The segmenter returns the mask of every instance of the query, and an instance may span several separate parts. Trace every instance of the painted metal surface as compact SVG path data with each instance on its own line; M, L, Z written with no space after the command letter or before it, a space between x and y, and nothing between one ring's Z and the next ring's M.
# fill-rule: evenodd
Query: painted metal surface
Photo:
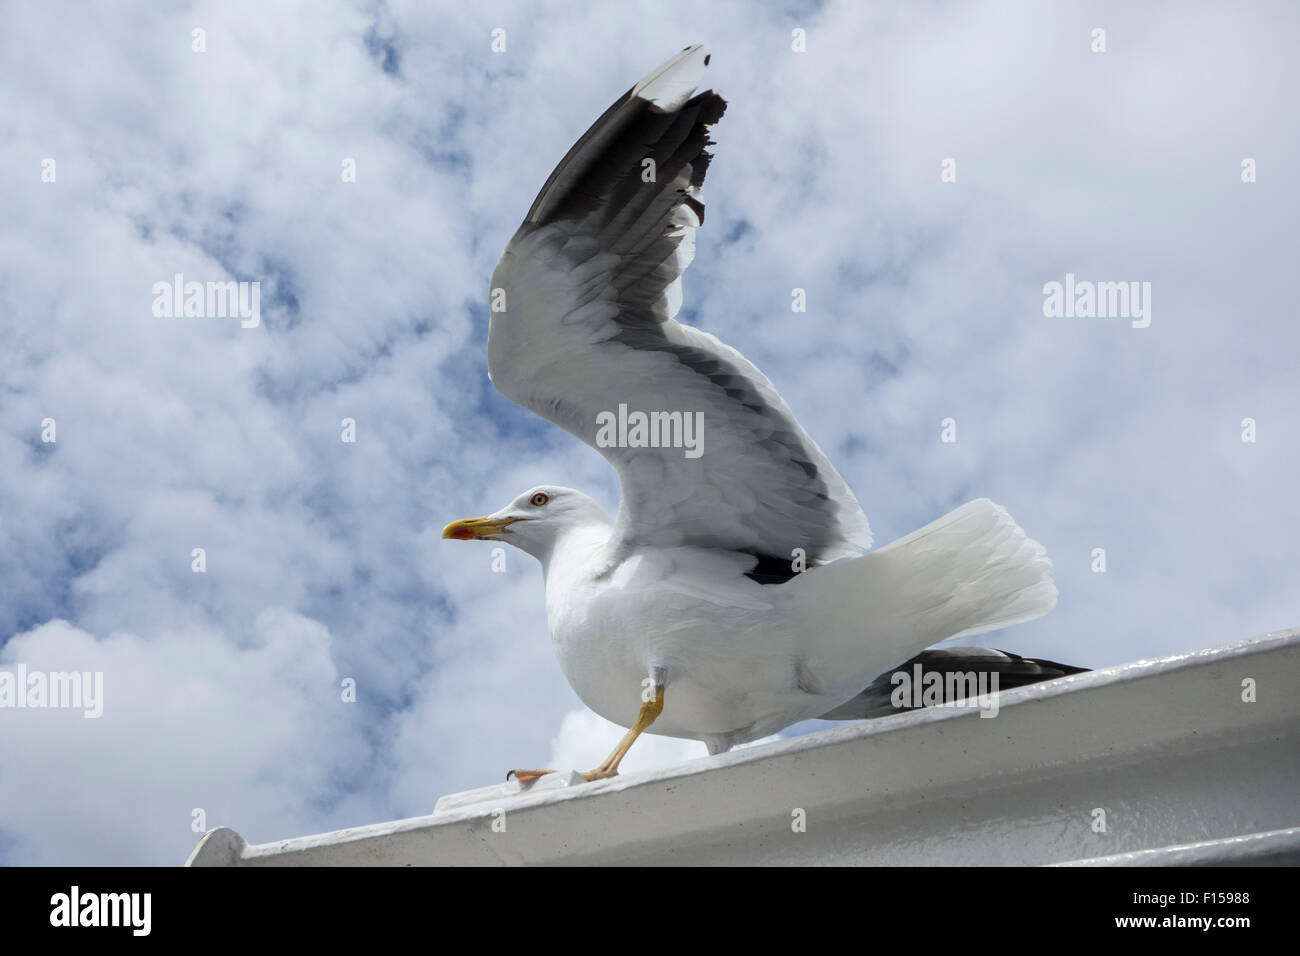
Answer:
M1196 652L1115 667L1002 693L997 717L984 718L974 708L916 711L590 784L567 774L546 778L524 791L515 782L444 797L431 815L252 846L226 827L205 834L188 865L866 864L1007 865L1074 863L1125 865L1231 862L1294 862L1300 855L1300 645L1299 628Z

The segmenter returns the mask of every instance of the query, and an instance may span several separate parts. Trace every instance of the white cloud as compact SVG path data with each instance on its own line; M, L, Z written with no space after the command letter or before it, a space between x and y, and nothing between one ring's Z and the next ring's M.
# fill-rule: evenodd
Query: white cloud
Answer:
M14 672L21 663L29 672L103 672L103 707L101 717L87 720L78 709L6 709L0 713L6 732L0 735L0 829L17 841L16 858L47 865L72 859L83 864L182 860L199 836L190 829L195 809L203 811L208 827L242 821L266 841L301 826L303 820L326 819L341 796L348 764L365 758L364 725L342 698L327 628L288 610L271 608L259 614L252 646L237 648L217 634L198 629L155 640L119 632L100 638L58 619L11 638L0 652L0 669Z

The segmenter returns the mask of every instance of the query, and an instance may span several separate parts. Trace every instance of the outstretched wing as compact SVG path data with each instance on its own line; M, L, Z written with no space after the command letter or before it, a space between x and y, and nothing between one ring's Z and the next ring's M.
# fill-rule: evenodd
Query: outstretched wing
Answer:
M617 100L570 150L541 191L494 272L488 355L491 379L501 393L597 448L619 471L623 496L615 532L617 549L643 545L715 547L747 552L761 559L753 569L761 581L789 577L792 550L802 548L810 566L869 548L869 524L850 490L768 381L748 360L713 336L673 320L681 302L681 275L693 257L695 231L704 215L698 193L711 157L709 127L722 116L726 102L712 90L694 93L710 57L697 45L683 50Z

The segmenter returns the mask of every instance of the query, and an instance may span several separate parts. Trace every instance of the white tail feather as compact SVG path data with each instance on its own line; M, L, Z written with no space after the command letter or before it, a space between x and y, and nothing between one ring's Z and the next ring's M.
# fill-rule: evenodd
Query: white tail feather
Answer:
M1058 593L1051 576L1052 564L1043 547L1026 535L1004 508L987 499L975 499L926 526L867 555L839 560L790 581L800 601L809 600L834 611L836 625L815 641L826 661L878 671L944 640L986 632L1037 618L1054 608ZM881 665L874 651L889 660Z
M919 584L935 603L925 616L933 622L933 633L943 632L935 641L977 634L1038 618L1055 607L1058 593L1051 576L1052 563L1042 545L1028 537L1003 507L984 497L964 505L928 525L868 555L892 563L913 582L912 590Z

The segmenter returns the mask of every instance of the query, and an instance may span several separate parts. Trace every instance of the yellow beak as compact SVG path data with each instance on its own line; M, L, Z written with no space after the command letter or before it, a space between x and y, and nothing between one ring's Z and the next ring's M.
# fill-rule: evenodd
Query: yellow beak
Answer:
M501 534L505 533L507 526L515 522L517 518L494 519L489 517L480 517L457 520L447 525L442 532L442 538L446 538L461 540L492 539Z

